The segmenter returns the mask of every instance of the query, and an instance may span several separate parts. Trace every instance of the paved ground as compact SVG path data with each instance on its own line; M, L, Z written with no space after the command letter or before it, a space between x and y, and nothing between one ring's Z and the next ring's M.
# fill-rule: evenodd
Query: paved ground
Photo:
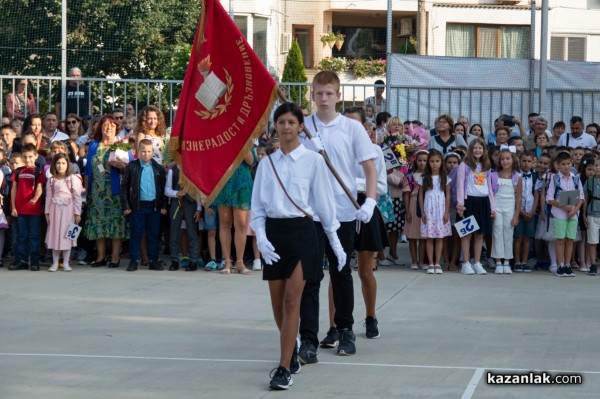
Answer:
M376 274L379 283L378 310L382 338L370 341L364 337L364 310L359 283L355 280L357 355L339 358L332 350L319 350L319 364L305 366L294 378L295 384L288 392L272 392L267 389L269 371L278 364L278 336L271 314L267 286L259 274L222 276L215 273L160 272L95 269L80 265L73 273L9 272L0 268L0 399L185 398L453 398L594 398L600 391L600 370L598 334L600 327L600 277L555 278L546 272L506 276L464 276L454 272L434 276L400 267L380 267ZM583 384L566 386L495 386L485 383L489 371L521 373L532 370L583 373ZM326 307L321 308L322 335L327 330ZM324 304L327 290L322 290Z

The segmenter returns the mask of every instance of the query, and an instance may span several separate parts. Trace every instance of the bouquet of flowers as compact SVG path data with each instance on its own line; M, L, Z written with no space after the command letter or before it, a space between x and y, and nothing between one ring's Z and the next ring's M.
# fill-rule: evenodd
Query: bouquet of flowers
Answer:
M109 161L118 161L122 162L126 164L129 163L129 151L132 147L132 145L127 138L123 139L117 138L113 144L108 147L110 152L109 157Z
M407 134L400 135L396 134L392 134L385 137L383 141L382 146L391 148L401 166L409 166L414 160L414 156L418 150L422 148L424 143Z

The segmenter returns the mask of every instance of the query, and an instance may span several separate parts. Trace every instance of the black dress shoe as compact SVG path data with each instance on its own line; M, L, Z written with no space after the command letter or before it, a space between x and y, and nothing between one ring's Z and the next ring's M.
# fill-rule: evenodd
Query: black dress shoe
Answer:
M107 262L105 258L103 261L95 261L91 263L91 267L100 267L107 266Z
M169 271L177 271L179 270L179 266L178 262L172 262L169 268Z
M8 270L11 271L21 270L25 270L29 268L29 266L26 262L22 261L16 261L8 267Z
M120 259L117 263L112 263L111 261L108 265L108 268L118 268L120 264Z
M138 268L138 261L132 260L131 260L126 270L126 271L131 272L136 271Z
M152 260L151 262L150 260L149 270L160 271L164 270L164 268L160 263L158 260Z
M32 263L30 266L30 270L33 271L40 271L40 267L38 263Z

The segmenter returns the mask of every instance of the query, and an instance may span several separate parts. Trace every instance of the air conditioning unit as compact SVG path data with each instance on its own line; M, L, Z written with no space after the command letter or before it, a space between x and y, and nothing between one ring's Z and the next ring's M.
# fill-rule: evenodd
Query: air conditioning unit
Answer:
M409 17L405 17L407 18L401 18L397 27L397 37L405 37L413 35L413 19Z
M281 34L280 43L280 53L288 53L291 47L292 36L291 33L283 33Z

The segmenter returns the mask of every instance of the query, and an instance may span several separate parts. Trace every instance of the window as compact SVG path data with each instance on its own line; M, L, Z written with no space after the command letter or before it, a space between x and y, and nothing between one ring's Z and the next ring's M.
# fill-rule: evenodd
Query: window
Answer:
M382 59L386 59L386 31L385 27L380 28L374 27L370 28L360 27L352 27L338 26L334 25L331 32L339 32L345 35L345 39L343 47L339 50L334 46L332 50L332 56L337 57L364 58Z
M551 60L574 61L586 61L586 37L570 37L554 36L551 37L550 56Z
M267 65L267 28L268 22L267 18L255 16L253 20L253 40L252 47L255 52L263 64Z
M247 34L248 28L248 17L246 16L241 16L235 15L233 19L234 19L234 22L240 30L243 35L246 39L248 38Z
M293 35L294 39L298 41L302 55L304 66L306 68L312 68L313 66L312 56L313 52L312 44L313 40L313 26L293 25Z
M446 56L465 57L510 58L527 58L529 55L529 32L530 30L528 26L508 26L453 24L448 24L446 31Z

